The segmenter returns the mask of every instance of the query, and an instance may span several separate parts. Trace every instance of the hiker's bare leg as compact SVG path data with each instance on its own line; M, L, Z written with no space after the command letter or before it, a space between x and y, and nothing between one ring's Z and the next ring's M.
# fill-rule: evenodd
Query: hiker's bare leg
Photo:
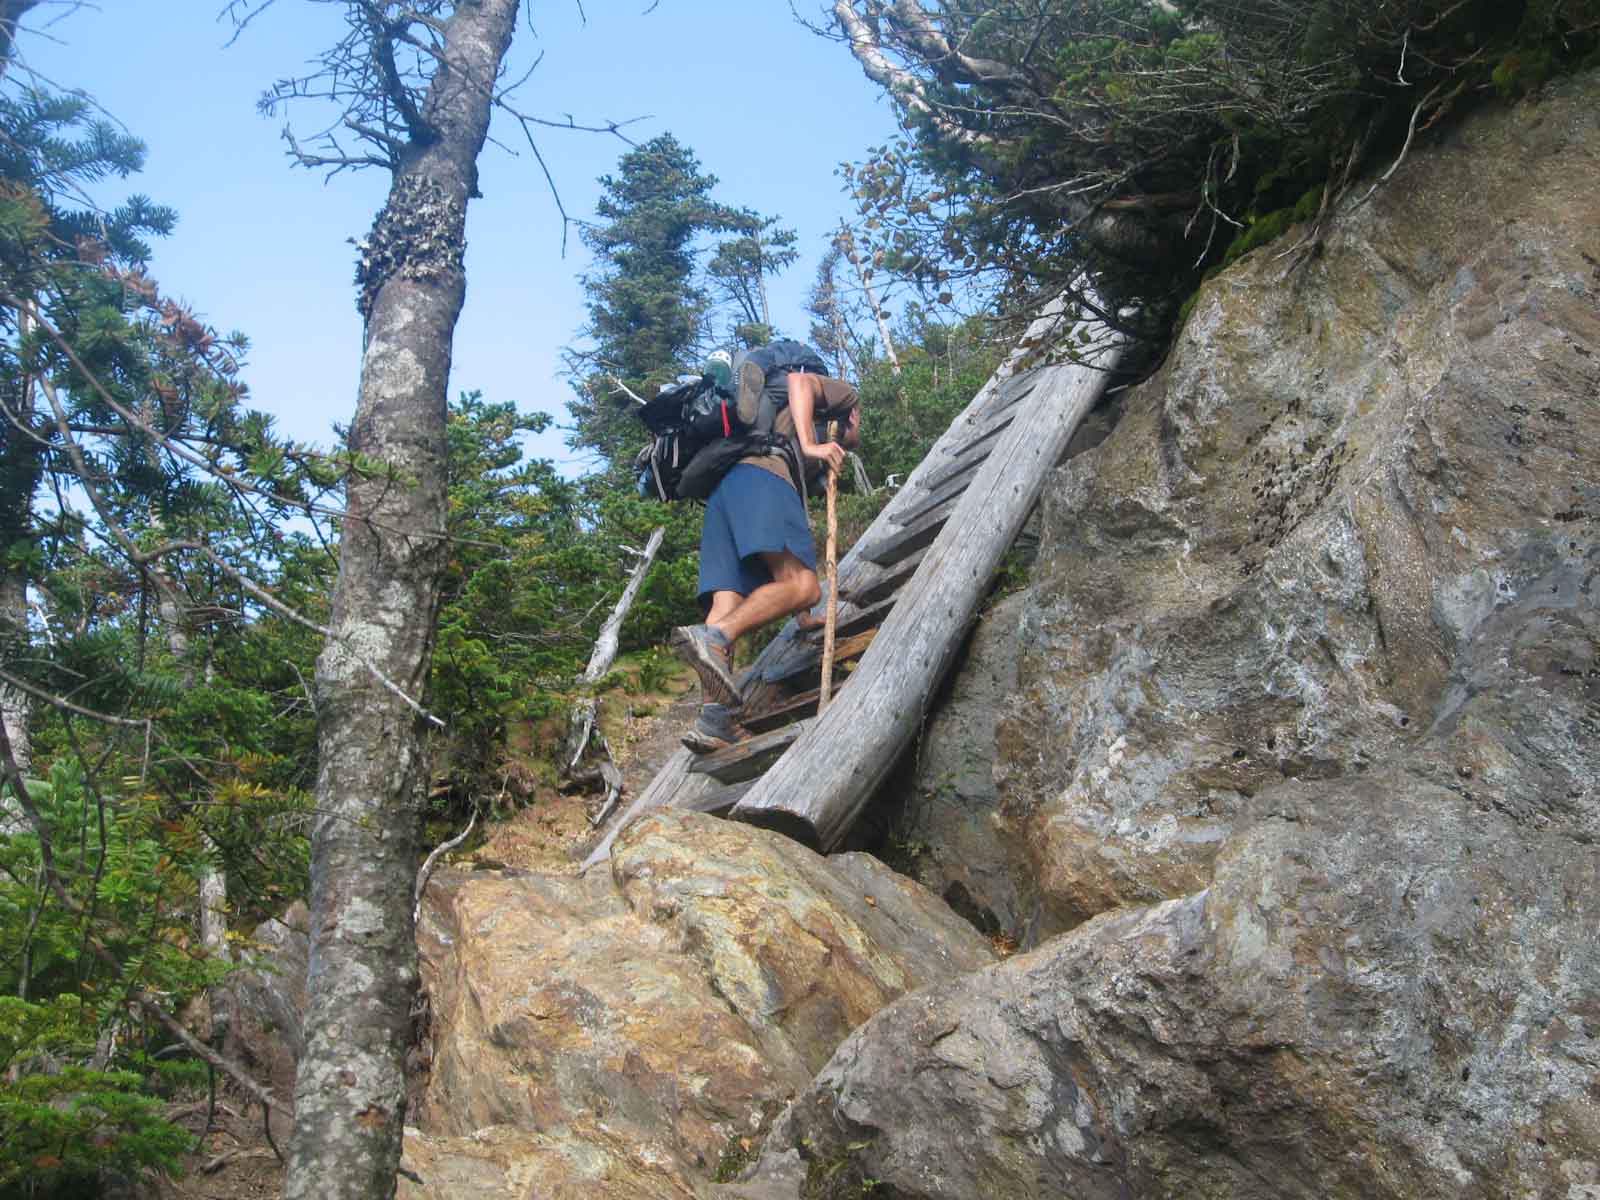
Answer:
M720 626L745 598L743 594L730 590L713 592L710 606L704 622L708 625Z
M756 589L725 613L718 613L718 602L722 597L738 593L714 593L712 609L705 623L720 630L731 642L772 621L814 606L820 598L820 586L816 573L793 554L785 551L761 555L773 580Z

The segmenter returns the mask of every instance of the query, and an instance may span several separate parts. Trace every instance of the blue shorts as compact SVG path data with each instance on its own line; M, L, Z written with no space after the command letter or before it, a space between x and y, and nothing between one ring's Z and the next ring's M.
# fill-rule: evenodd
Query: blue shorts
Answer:
M816 550L805 507L793 485L760 467L742 463L733 467L719 484L706 505L700 551L699 600L703 611L708 611L714 591L733 591L745 596L773 579L760 554L788 551L814 572L816 565Z

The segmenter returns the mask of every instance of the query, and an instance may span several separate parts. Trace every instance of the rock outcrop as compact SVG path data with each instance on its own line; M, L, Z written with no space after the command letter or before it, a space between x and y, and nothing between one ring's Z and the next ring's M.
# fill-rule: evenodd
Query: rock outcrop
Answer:
M910 775L890 830L891 860L925 886L942 896L951 907L984 932L1016 938L1030 924L1034 908L1025 855L1013 829L1000 821L994 766L997 721L1017 689L1021 645L1017 627L1028 596L1017 592L983 612L969 642L964 663L923 726Z
M1123 418L1106 443L1066 465L1048 493L1038 575L1021 623L1020 686L996 732L996 819L1024 846L1037 948L998 966L899 1000L857 1030L772 1129L761 1168L743 1185L771 1195L937 1197L1540 1197L1600 1197L1600 607L1600 74L1549 86L1537 100L1478 114L1402 167L1366 204L1350 204L1298 264L1293 233L1209 282L1162 372L1127 397Z
M1334 778L1371 769L1417 745L1456 705L1479 632L1561 564L1583 563L1599 520L1595 415L1600 157L1592 78L1549 99L1469 121L1442 150L1412 160L1366 204L1341 214L1320 255L1292 270L1283 255L1296 235L1251 256L1208 285L1162 373L1129 399L1119 429L1100 449L1069 464L1048 493L1040 575L1023 628L1022 687L1000 729L997 775L1002 811L1028 845L1044 936L1110 908L1186 894L1200 887L1251 796L1285 778Z
M694 814L664 813L637 822L616 842L608 875L442 872L428 891L418 938L429 1005L423 1037L428 1068L406 1144L406 1161L426 1185L405 1184L403 1196L691 1196L723 1163L746 1154L786 1102L809 1082L851 1030L904 992L967 974L995 960L988 942L928 892L865 855L821 857L777 834Z

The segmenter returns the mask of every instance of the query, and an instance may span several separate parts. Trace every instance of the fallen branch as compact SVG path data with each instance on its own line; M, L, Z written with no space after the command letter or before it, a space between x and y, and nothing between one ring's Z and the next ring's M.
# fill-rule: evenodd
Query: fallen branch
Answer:
M468 825L461 833L436 847L428 856L419 872L414 887L414 907L413 916L414 924L420 917L421 901L427 885L437 865L439 859L445 854L461 845L470 835L475 825L478 812L475 804Z
M605 677L615 659L620 639L620 630L663 543L666 527L658 526L652 532L632 571L624 591L600 630L589 661L579 683L581 687L591 688ZM569 725L568 746L563 774L570 777L576 769L591 741L597 717L598 701L591 695L585 695L575 707Z
M219 1154L202 1165L200 1169L202 1174L211 1175L236 1162L247 1160L267 1159L275 1157L271 1150L255 1148L236 1148Z

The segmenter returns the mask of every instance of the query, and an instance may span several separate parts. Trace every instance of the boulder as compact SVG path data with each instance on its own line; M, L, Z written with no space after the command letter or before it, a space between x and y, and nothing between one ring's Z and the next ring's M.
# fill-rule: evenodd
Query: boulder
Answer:
M1579 562L1595 542L1600 506L1600 303L1600 188L1600 86L1594 74L1550 88L1543 100L1475 116L1429 153L1416 152L1370 202L1341 210L1318 253L1289 254L1304 229L1255 252L1206 285L1164 369L1127 397L1121 422L1100 447L1069 462L1046 490L1040 564L1022 622L1020 686L999 723L995 773L1002 818L1019 831L1037 894L1034 928L1041 939L1115 907L1187 895L1207 885L1213 861L1258 793L1284 779L1333 779L1374 769L1413 748L1455 700L1462 665L1482 625L1538 585L1553 561Z
M407 1141L408 1166L432 1156L439 1178L491 1177L499 1169L539 1183L538 1195L577 1195L601 1176L651 1181L615 1185L612 1195L666 1196L710 1179L720 1164L743 1156L787 1100L807 1084L851 1030L904 992L985 966L995 957L984 939L929 892L862 854L825 859L777 834L691 813L665 812L634 823L613 846L610 872L576 876L441 871L427 894L418 936L427 999L426 1066L413 1123L426 1140ZM485 1196L460 1181L428 1195Z
M809 1197L852 1196L869 1179L900 1199L1010 1197L1360 1200L1587 1196L1600 1177L1600 947L1585 935L1600 919L1600 859L1589 842L1541 831L1417 773L1394 771L1336 783L1285 783L1258 796L1258 818L1217 857L1214 883L1189 897L1105 915L988 971L902 999L856 1031L814 1083L777 1122L766 1145L781 1179L786 1155L806 1159Z

